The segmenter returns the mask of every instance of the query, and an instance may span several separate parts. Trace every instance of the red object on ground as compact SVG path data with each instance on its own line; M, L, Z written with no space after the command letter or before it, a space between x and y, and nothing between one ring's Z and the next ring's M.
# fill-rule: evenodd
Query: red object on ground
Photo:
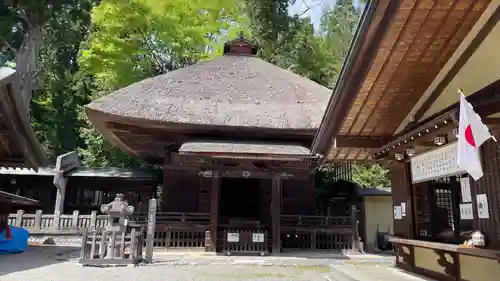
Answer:
M12 237L11 230L9 226L6 226L5 230L6 234L6 240L10 240Z

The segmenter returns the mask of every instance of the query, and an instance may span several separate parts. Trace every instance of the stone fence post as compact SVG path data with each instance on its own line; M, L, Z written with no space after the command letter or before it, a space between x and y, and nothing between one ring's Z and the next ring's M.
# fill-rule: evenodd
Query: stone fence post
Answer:
M78 222L79 216L79 212L78 210L74 210L73 212L72 219L71 227L74 229L78 229Z
M24 213L24 210L18 210L16 214L16 217L15 226L20 227L22 226L22 221Z
M60 225L60 215L61 215L59 211L55 211L54 214L53 222L53 226L51 226L55 229L58 229Z
M90 224L89 229L97 229L97 211L92 211L91 213Z
M39 230L40 230L42 226L41 227L41 223L43 212L42 210L37 210L35 214L34 227L34 229Z

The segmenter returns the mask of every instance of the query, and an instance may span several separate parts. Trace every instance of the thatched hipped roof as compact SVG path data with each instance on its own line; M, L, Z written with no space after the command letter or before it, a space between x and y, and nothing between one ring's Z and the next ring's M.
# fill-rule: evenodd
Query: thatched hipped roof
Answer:
M135 83L89 104L88 108L96 113L100 112L104 114L165 123L229 126L293 129L310 129L318 127L331 94L330 90L312 81L250 55L226 55Z

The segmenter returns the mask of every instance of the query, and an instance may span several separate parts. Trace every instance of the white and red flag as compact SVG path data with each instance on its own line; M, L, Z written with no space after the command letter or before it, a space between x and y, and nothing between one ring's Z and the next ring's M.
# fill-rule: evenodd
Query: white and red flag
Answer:
M475 180L480 179L483 175L479 149L482 144L487 140L492 137L486 125L482 121L479 115L474 110L471 104L466 99L462 92L460 90L460 112L458 141L457 158L458 167L466 171Z

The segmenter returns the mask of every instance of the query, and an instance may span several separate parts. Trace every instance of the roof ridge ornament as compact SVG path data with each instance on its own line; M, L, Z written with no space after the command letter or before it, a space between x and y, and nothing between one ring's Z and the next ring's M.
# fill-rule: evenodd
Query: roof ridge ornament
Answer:
M256 55L258 50L257 46L245 38L244 35L243 31L240 31L238 38L234 40L229 41L224 44L224 49L223 54L226 55L235 55L250 56L254 56Z

